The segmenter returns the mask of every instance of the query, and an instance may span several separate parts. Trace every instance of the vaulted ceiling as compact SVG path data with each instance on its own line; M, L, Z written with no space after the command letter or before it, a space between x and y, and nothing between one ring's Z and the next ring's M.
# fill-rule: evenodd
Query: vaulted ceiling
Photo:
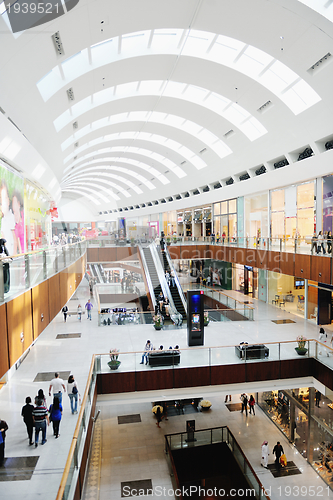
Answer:
M39 164L25 162L23 153L17 157L0 136L0 156L34 179L62 204L73 200L90 210L92 220L98 215L128 209L133 215L143 206L170 203L167 208L172 210L176 199L199 205L221 186L219 198L228 198L229 181L233 179L233 193L259 190L294 178L305 179L333 170L328 161L321 158L326 142L333 139L332 103L333 65L333 1L321 0L125 0L83 0L68 2L62 1L66 13L50 22L12 34L8 17L8 2L1 3L0 102L9 135L13 122L43 161ZM292 167L306 147L313 149L310 167ZM277 175L273 164L286 158L290 165ZM248 179L247 186L239 191L240 179ZM266 176L256 174L263 165Z

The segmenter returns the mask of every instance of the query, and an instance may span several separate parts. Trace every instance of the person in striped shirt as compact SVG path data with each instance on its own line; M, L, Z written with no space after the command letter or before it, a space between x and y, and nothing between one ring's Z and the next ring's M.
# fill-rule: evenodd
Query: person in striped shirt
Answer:
M42 446L47 442L46 435L47 425L49 425L49 420L47 408L44 405L43 401L39 400L36 405L32 413L34 423L35 427L35 448L38 448L39 432L42 431Z

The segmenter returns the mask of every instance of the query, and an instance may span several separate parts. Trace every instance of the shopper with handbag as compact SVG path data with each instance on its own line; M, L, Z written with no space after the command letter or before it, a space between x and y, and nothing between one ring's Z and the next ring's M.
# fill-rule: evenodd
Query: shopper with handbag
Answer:
M77 408L79 392L78 387L73 375L70 375L68 379L67 388L67 392L70 399L71 409L72 414L76 414L78 413Z
M62 417L62 413L63 409L61 404L59 402L59 398L55 397L54 397L52 406L50 404L49 411L49 418L52 423L54 436L57 438L60 436L59 431L60 422Z

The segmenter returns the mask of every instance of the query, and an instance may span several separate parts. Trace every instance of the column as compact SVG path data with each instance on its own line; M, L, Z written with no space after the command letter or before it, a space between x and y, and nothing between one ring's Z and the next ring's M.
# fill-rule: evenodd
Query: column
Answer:
M312 416L314 413L314 408L315 390L312 386L309 389L309 401L308 422L308 426L307 447L307 461L311 464L313 460L313 452L314 432L314 422L312 418Z

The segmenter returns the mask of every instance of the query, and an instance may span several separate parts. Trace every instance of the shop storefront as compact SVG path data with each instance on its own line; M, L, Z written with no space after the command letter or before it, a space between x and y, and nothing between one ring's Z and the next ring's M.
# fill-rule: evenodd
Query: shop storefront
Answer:
M213 204L214 231L216 236L218 235L221 239L225 234L225 238L231 242L237 242L237 199L232 199L225 201Z

